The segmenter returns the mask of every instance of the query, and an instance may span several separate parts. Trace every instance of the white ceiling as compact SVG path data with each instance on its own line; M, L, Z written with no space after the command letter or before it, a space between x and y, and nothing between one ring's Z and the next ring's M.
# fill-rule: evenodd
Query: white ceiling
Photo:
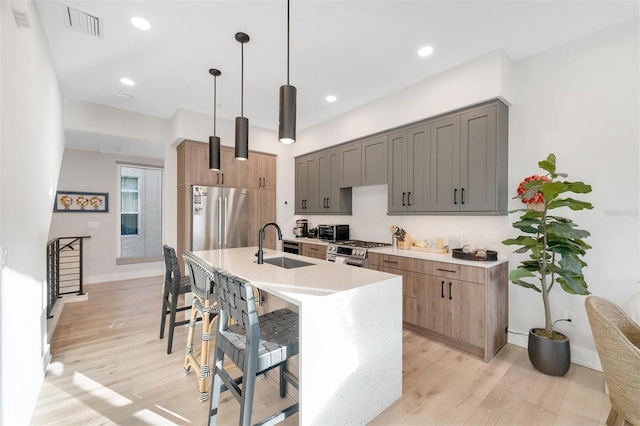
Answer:
M278 87L286 82L286 1L185 1L133 1L39 0L37 4L64 96L170 119L178 107L211 115L213 79L208 72L209 68L219 68L223 74L217 79L218 116L230 119L240 115L240 45L233 36L239 31L247 32L252 39L244 48L244 114L252 124L269 129L277 129ZM639 1L321 1L291 0L291 84L298 88L298 130L303 130L364 104L500 48L514 61L638 16ZM64 27L62 5L67 3L104 19L104 37L97 38ZM142 16L150 21L152 27L147 33L134 28L129 21L132 16ZM436 51L431 57L419 58L415 52L423 45L432 45ZM120 77L129 77L137 83L132 89L119 84ZM329 105L324 99L327 94L337 95L338 101ZM116 93L129 93L133 100L116 97Z

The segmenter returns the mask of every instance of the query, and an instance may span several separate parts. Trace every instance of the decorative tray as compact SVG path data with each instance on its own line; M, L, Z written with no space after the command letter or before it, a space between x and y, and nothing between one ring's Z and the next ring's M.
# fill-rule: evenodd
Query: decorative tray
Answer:
M476 251L472 252L466 253L461 248L457 248L452 250L452 257L459 259L475 261L497 261L497 252L492 250L486 250L486 257L484 258L478 257L477 253Z

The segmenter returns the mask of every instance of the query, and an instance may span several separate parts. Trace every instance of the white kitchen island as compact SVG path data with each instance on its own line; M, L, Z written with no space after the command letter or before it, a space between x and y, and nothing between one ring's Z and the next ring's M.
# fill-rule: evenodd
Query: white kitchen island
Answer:
M366 424L400 397L402 393L402 278L396 275L319 260L287 253L265 250L265 259L280 256L312 263L310 266L288 269L266 263L258 266L255 255L257 247L196 251L192 253L213 266L224 269L248 280L259 289L293 304L298 307L300 316L299 393L300 410L299 423L303 425L335 425Z

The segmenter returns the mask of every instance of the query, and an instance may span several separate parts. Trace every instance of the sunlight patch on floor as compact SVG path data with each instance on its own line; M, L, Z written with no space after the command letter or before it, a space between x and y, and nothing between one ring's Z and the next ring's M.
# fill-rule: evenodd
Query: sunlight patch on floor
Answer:
M93 396L107 402L115 407L122 407L133 402L108 388L78 372L74 372L73 377L73 384L86 391Z
M155 405L156 408L165 412L170 415L175 417L181 420L182 422L191 424L190 423L192 422L190 420L176 413L158 405Z

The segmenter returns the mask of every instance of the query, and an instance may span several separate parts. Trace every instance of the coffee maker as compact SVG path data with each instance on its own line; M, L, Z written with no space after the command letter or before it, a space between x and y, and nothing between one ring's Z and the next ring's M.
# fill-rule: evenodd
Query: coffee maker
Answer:
M308 221L305 219L298 219L300 220L296 220L296 226L293 230L294 235L299 238L302 237L307 237L308 235Z

